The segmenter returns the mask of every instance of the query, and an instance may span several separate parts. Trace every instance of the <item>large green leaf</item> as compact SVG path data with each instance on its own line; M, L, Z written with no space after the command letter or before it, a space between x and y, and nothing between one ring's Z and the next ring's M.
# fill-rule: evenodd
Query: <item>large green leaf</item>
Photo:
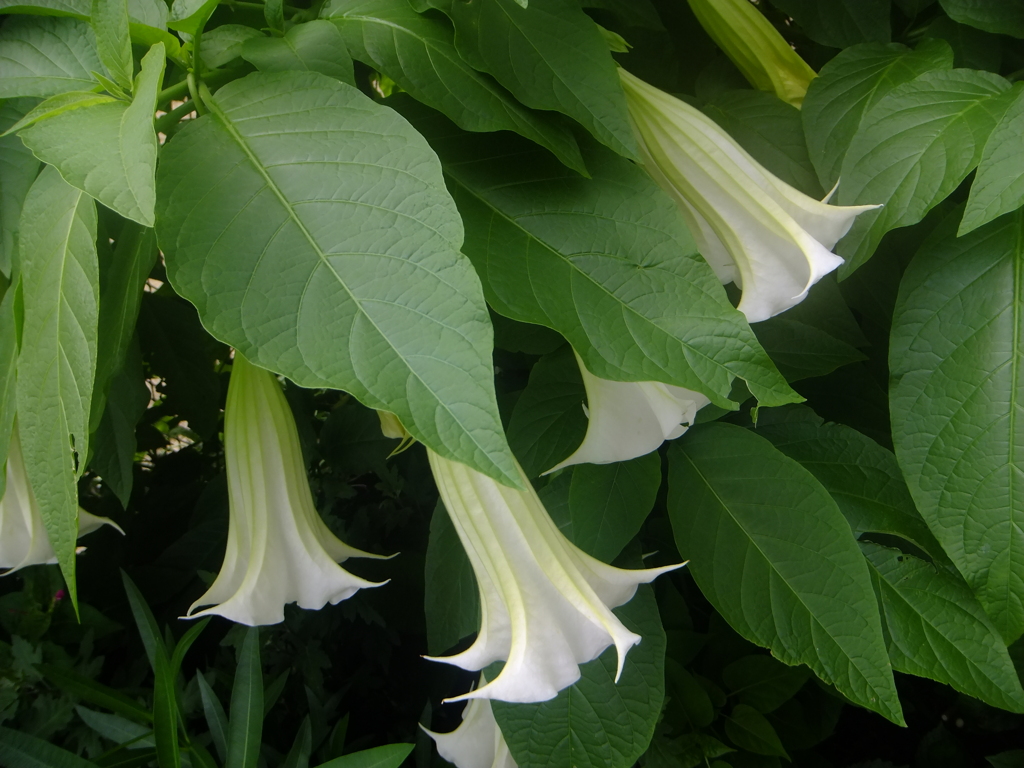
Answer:
M752 642L770 648L774 656L789 665L804 664L852 700L900 724L904 723L883 639L882 628L868 570L847 521L827 492L809 472L754 433L733 425L718 423L693 426L669 451L669 512L677 545L702 592L735 630Z
M254 73L206 97L211 113L189 123L163 150L158 175L158 237L174 287L197 306L206 328L259 365L285 375L303 386L342 388L369 406L396 413L411 434L436 452L512 484L519 482L500 422L492 382L491 331L478 278L459 249L464 235L458 213L443 184L439 162L425 141L396 113L371 101L355 89L318 73Z
M355 86L352 62L338 26L322 19L294 26L280 39L258 36L245 39L241 47L241 55L262 71L316 71Z
M890 39L890 0L830 0L826 2L815 0L770 0L772 4L794 19L811 39L820 44L837 48L844 48L861 43L887 43Z
M92 73L104 71L97 51L95 37L89 23L73 18L51 18L39 16L18 16L6 19L0 31L0 98L25 97L46 97L65 92L90 89L98 84Z
M890 659L895 670L936 680L997 707L1024 713L1024 692L1005 644L972 592L959 576L898 551L870 543L860 543L870 568L881 607Z
M862 214L835 250L848 261L840 268L840 275L848 274L870 258L885 232L919 222L929 210L950 194L979 163L985 143L1009 100L1003 95L1011 85L999 75L973 70L930 71L894 89L867 113L844 158L839 196L841 204L883 204L882 208Z
M158 144L153 124L153 116L165 66L164 45L160 42L144 56L132 103L113 101L65 111L34 123L19 134L26 145L42 160L58 168L66 180L123 216L146 226L153 226L156 196L155 175Z
M40 175L27 196L21 219L19 252L24 294L24 327L21 348L30 352L19 356L17 392L19 431L26 467L48 534L74 600L75 592L75 550L78 528L77 480L84 468L88 450L90 408L97 353L99 280L96 246L96 209L92 199L65 182L55 168L47 167Z
M391 744L341 756L322 764L316 768L398 768L406 759L415 747L411 744Z
M819 76L811 81L801 111L810 157L823 188L831 189L839 179L844 157L867 112L894 88L930 70L952 68L953 56L948 44L941 41L926 41L913 50L898 44L867 44L851 47L841 52L821 69Z
M498 312L514 319L550 327L565 335L593 373L607 379L634 381L655 380L705 392L715 403L728 408L733 378L744 378L753 394L767 406L798 400L757 342L743 317L728 301L723 288L697 250L674 203L641 168L591 141L585 145L585 157L593 179L582 179L526 142L465 133L408 100L395 100L439 153L467 231L465 249L482 278L489 304Z
M1024 633L1024 428L1024 247L1024 211L1009 214L961 238L954 238L958 210L936 230L905 272L894 317L889 358L891 374L890 398L895 451L919 510L1008 642Z
M433 655L441 655L452 649L459 641L477 632L481 625L478 590L470 561L462 546L457 533L442 502L438 501L431 518L425 561L424 610L426 620L428 652Z
M582 172L586 172L576 141L566 126L555 118L526 108L492 79L472 68L456 51L451 28L440 20L415 13L407 0L348 0L327 4L323 15L339 26L349 50L353 56L385 74L412 96L427 105L441 111L462 128L469 131L511 130L545 147L569 167Z
M631 768L650 743L664 698L665 635L651 587L642 585L630 602L614 611L625 626L643 637L642 642L628 653L620 680L615 683L616 657L614 648L607 649L599 658L581 666L581 678L549 701L538 704L512 704L492 701L493 711L518 768Z
M131 92L133 81L133 59L129 29L128 0L92 0L91 11L91 24L96 36L98 55L116 84L126 91Z
M40 163L17 135L0 137L0 272L9 277L12 268L15 242L22 206L29 189L38 174ZM18 99L0 103L0 133L4 133L28 112L34 101L29 99Z
M456 46L462 57L476 68L491 74L523 103L533 108L560 111L578 121L600 141L621 155L635 159L639 156L617 70L606 40L600 29L582 10L576 0L534 0L526 7L516 0L479 0L475 2L455 2L448 11L456 27Z
M940 0L940 5L953 20L993 33L1010 35L1024 39L1024 3L1019 0Z
M948 562L947 557L915 507L894 455L889 451L858 431L842 424L826 423L816 417L811 420L786 422L759 427L757 433L772 442L775 447L810 471L835 500L857 537L866 532L899 536L914 544L939 563Z
M28 13L44 15L65 16L72 16L85 19L89 16L91 8L91 0L0 0L0 13Z
M1021 89L1001 117L989 137L984 149L972 187L964 215L957 234L962 236L999 217L1020 207L1024 202L1024 150L1020 138L1024 133L1024 89Z

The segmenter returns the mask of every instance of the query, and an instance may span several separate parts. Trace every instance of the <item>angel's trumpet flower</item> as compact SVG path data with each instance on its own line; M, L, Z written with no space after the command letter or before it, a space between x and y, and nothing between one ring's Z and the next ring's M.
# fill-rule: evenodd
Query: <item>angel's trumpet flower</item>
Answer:
M468 702L462 713L462 723L454 730L448 733L436 733L420 726L434 741L440 756L458 768L517 768L504 738L498 726L488 699L478 698ZM486 685L486 679L481 675L481 685Z
M704 29L756 89L775 93L780 99L800 108L810 82L817 74L794 50L775 28L749 0L689 0L690 7Z
M642 570L625 570L610 566L577 549L556 527L521 468L519 472L524 491L511 488L460 463L448 460L428 450L428 457L439 492L472 565L480 595L482 626L474 643L463 653L434 659L477 671L496 661L505 660L504 667L494 680L467 694L452 699L490 698L513 702L539 702L548 700L580 678L579 665L595 658L611 644L618 653L617 681L628 650L642 639L623 625L610 609L630 601L639 585L681 565Z
M590 420L584 440L574 453L547 472L552 472L567 466L584 463L602 464L630 460L657 450L664 441L678 438L692 425L697 411L711 401L704 394L683 388L654 381L636 382L620 382L597 377L588 370L580 356L576 355L588 399L587 415Z
M352 548L336 538L319 516L309 486L294 418L277 380L271 373L253 365L235 352L225 411L224 444L229 496L229 528L226 552L220 573L208 591L190 607L190 618L214 613L250 626L282 622L284 605L294 601L302 608L319 609L329 602L335 604L353 595L359 589L381 585L356 577L337 564L351 557L380 557ZM201 605L214 606L200 611L194 610Z
M849 230L858 214L880 206L833 206L805 195L768 172L714 122L692 106L619 69L646 168L652 177L676 200L702 254L723 283L734 282L743 290L739 309L751 323L765 320L801 302L816 282L844 262L830 250Z
M6 466L6 488L0 503L0 569L9 569L2 575L8 575L22 568L32 565L57 563L57 557L48 537L39 507L26 473L18 433L18 424L14 422ZM79 536L89 533L104 525L110 525L122 533L120 527L107 518L95 516L80 508L78 512Z

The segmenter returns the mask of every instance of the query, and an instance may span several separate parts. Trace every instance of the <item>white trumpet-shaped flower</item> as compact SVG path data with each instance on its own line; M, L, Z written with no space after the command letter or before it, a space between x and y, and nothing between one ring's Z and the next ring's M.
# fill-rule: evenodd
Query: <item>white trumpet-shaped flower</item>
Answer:
M584 463L602 464L630 460L657 450L664 441L678 438L692 425L697 411L711 401L699 392L655 381L635 382L618 382L597 377L588 370L580 356L576 355L588 399L587 415L589 420L584 440L574 453L547 472L552 472L567 466Z
M880 206L833 206L803 194L767 171L713 121L692 106L619 69L628 105L647 171L678 203L700 250L723 283L734 282L743 290L739 309L751 323L765 320L799 303L818 280L841 265L844 260L830 251L849 230L858 214Z
M225 411L224 444L229 496L229 526L227 546L221 570L211 587L188 611L191 618L214 613L250 626L283 622L283 605L295 601L301 608L316 609L345 600L361 588L381 586L354 576L337 564L351 557L380 557L350 547L335 537L317 513L307 478L297 428L289 406L274 375L253 365L235 352ZM214 607L194 611L205 604Z
M14 423L6 465L6 488L0 503L0 568L9 569L2 575L8 575L20 569L32 565L57 563L57 557L48 537L39 507L26 473L18 433L18 425ZM94 516L82 509L78 509L79 536L89 533L104 525L110 525L123 534L121 528L107 518Z
M690 6L701 25L755 88L775 93L779 98L797 107L801 106L810 82L817 74L796 52L761 12L748 0L689 0Z
M628 650L642 639L623 625L610 609L630 601L639 585L681 565L630 571L609 566L578 549L556 527L521 468L519 472L524 490L512 489L483 474L428 450L429 461L442 499L472 565L480 596L482 626L474 643L463 653L434 659L477 671L498 660L507 662L493 681L453 700L487 698L515 702L544 702L580 678L579 665L595 658L611 644L618 653L617 681Z
M477 698L468 702L462 713L462 723L454 730L448 733L437 733L420 726L434 741L440 756L458 768L517 768L517 764L511 756L508 746L496 722L489 699ZM481 685L486 685L486 679L481 675Z

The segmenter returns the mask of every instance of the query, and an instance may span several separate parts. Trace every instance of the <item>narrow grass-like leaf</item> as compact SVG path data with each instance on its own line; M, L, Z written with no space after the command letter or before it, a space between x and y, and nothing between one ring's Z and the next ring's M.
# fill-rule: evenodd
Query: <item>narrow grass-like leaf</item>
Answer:
M29 734L0 726L0 764L10 768L95 768L94 764L70 752Z
M207 682L201 671L197 670L198 683L206 722L219 758L222 762L226 760L227 750L227 716L223 706Z
M262 673L259 644L259 629L254 627L247 630L239 652L238 663L231 695L230 714L227 731L225 768L255 768L259 756L264 713Z
M288 753L281 768L308 768L312 744L311 720L308 714L303 720L291 748Z
M127 744L128 749L149 748L153 747L152 730L149 726L139 724L118 715L97 712L81 706L76 706L75 710L84 723L105 738L110 740L119 745Z
M134 583L126 573L122 571L122 580L133 616L151 667L156 672L156 660L159 655L167 656L167 651L154 616L143 596Z
M153 721L153 730L159 768L181 768L181 758L178 737L179 714L175 682L176 676L163 646L161 646L156 655L154 668Z
M97 706L105 708L133 720L144 723L152 721L152 715L150 711L118 690L110 688L89 678L62 667L44 664L36 667L47 680L76 698Z

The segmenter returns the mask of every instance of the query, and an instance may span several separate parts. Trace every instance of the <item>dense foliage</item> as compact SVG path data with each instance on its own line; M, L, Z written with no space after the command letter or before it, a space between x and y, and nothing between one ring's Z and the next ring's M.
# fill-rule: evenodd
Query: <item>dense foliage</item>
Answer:
M424 768L452 761L463 768L629 768L1024 765L1024 63L1022 0L165 0L0 0L0 468L0 755L2 767Z

